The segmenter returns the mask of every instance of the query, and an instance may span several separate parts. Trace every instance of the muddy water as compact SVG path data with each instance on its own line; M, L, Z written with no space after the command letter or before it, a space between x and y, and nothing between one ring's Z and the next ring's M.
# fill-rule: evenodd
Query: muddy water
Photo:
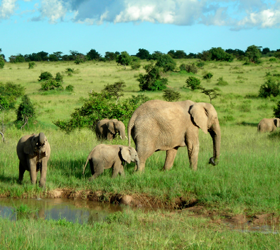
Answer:
M32 218L36 219L55 220L64 219L71 222L77 222L81 224L86 223L92 223L98 221L102 221L110 214L118 211L122 211L122 207L117 205L100 203L96 202L80 201L65 199L18 199L0 198L0 217L4 218L8 218L12 220L17 220L23 217ZM26 208L30 211L21 213L17 212L15 208Z

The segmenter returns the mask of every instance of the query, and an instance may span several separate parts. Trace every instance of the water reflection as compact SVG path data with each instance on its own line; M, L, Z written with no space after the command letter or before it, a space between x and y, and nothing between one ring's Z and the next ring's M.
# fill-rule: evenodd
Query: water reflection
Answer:
M98 221L102 221L110 214L118 211L122 211L122 207L120 206L106 203L106 204L95 202L78 200L60 199L14 199L0 198L0 217L7 218L14 220L18 220L22 218L30 218L37 219L54 220L65 219L71 222L77 222L81 224L86 223L93 223ZM24 208L27 207L29 211L19 212L20 208Z

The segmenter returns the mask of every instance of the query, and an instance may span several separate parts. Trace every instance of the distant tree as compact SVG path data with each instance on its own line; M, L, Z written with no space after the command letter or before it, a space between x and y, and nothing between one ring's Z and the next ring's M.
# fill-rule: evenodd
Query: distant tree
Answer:
M171 71L173 71L175 69L176 65L176 63L170 55L166 54L162 54L157 60L156 66L158 67L162 67L164 72Z
M182 50L178 50L174 51L175 50L171 50L166 54L169 54L172 58L179 59L187 58L187 57L186 53Z
M193 53L189 53L186 58L197 58L197 54Z
M238 59L241 59L245 54L245 52L239 49L233 49L235 50L231 49L226 49L225 52L229 54L231 54Z
M125 67L125 66L130 65L130 64L132 60L131 56L125 51L124 51L122 52L121 53L121 54L117 56L116 62L121 65Z
M113 52L105 52L105 58L107 61L111 61L116 60L117 56L117 54Z
M4 58L0 55L0 69L3 69L5 64L5 62Z
M254 45L252 45L248 47L245 53L245 56L248 58L250 62L255 63L259 63L260 61L261 53L260 49L256 46Z
M187 85L183 87L190 88L192 90L198 89L202 88L200 86L200 80L198 78L191 76L186 80Z
M202 88L202 93L203 93L209 97L210 101L211 104L211 101L221 95L218 93L217 92L215 89L208 89Z
M35 118L35 111L34 107L32 103L27 95L25 95L22 97L22 101L19 106L17 110L16 109L17 118L16 122L17 121L22 125L21 128L22 128L26 125L27 125L29 120L33 118Z
M160 56L161 57L163 54L163 53L159 51L154 51L156 52L152 53L149 59L152 60L158 60Z
M181 97L180 93L171 89L166 89L162 91L164 92L163 96L164 100L171 102L174 101L178 101L180 98Z
M259 97L265 98L270 96L274 96L275 97L279 95L280 91L280 83L278 82L274 79L270 77L265 83L260 86L259 93Z
M270 51L271 50L267 47L265 48L263 48L261 53L264 54L264 55L269 53Z
M40 59L41 57L41 61L48 61L48 53L43 51L39 52L37 54Z
M49 61L58 61L62 60L62 52L57 51L59 52L54 52L54 53L49 55Z
M280 58L280 51L276 51L275 53L274 51L274 57L278 58L279 60Z
M233 61L233 55L227 53L220 47L214 48L214 47L209 50L209 53L211 53L211 60L222 61L226 61L230 62Z
M150 54L148 50L144 49L139 49L139 50L136 55L138 57L141 59L149 59L151 55Z
M12 63L26 62L25 61L25 59L23 55L19 54L15 56L13 55L9 57L9 61Z
M198 53L197 57L202 60L205 61L210 61L212 56L212 54L208 51L203 51L202 53Z
M98 60L102 57L101 56L95 49L91 49L87 54L87 56L89 59L90 60Z
M118 100L115 102L118 102L119 98L125 94L123 94L124 88L125 87L127 86L125 85L124 81L119 81L112 84L107 84L104 88L102 92L106 92L113 97L114 97Z

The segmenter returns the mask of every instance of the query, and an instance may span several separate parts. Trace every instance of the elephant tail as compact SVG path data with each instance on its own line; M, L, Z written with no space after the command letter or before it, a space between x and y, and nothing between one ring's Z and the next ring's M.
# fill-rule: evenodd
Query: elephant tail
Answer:
M89 158L87 158L87 160L84 166L83 171L83 176L85 171L85 170L89 160Z
M135 119L136 117L132 115L132 116L129 122L128 127L128 138L129 148L131 145L131 131L134 126Z

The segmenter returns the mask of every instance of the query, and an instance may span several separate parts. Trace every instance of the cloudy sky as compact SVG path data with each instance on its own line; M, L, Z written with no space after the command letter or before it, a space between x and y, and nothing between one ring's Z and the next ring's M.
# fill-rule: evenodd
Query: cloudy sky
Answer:
M247 46L254 45L270 48L272 50L280 49L280 0L149 0L0 0L0 48L7 59L10 55L24 54L43 51L50 53L60 51L64 54L70 54L70 49L85 54L90 50L94 49L104 56L106 51L115 52L127 51L131 55L137 53L139 48L147 49L151 53L158 51L166 53L170 50L183 50L187 53L196 53L216 47L246 50Z

